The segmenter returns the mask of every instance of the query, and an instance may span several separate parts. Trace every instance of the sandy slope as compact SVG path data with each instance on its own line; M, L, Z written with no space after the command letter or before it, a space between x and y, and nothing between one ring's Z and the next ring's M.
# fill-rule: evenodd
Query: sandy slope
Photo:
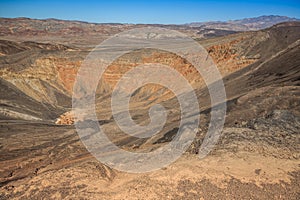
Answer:
M215 148L208 156L201 160L197 157L198 149L206 132L210 116L209 97L206 88L198 88L196 92L200 102L200 117L201 123L194 142L182 157L169 166L153 172L138 174L131 174L114 170L100 163L88 152L81 142L73 126L55 125L53 119L66 111L70 103L70 97L61 82L49 81L40 86L46 100L33 98L35 86L25 91L6 81L1 79L1 109L16 112L9 115L1 113L0 130L0 199L163 199L300 199L300 112L300 82L299 57L300 53L299 36L299 23L280 25L264 31L250 34L248 38L233 48L243 48L252 43L252 48L241 51L244 56L258 56L256 62L224 77L224 81L228 99L228 105L225 127ZM100 122L109 131L108 136L125 149L135 151L140 149L149 150L164 145L172 137L174 127L178 126L180 113L176 106L176 99L169 99L162 104L171 112L164 130L152 138L140 140L119 134L112 119ZM35 57L29 57L24 60L24 56L31 53L23 50L13 55L3 56L1 61L8 70L11 65L11 75L28 68ZM133 102L132 115L140 124L149 121L147 106L137 109L141 105L150 105L146 102ZM61 50L50 52L43 50L33 51L36 57L47 55L58 56ZM20 81L25 89L26 83L22 76L11 76L6 78ZM228 51L229 46L218 46L214 48L217 57L219 51ZM44 120L20 119L22 114L38 117ZM85 52L63 52L73 58L76 55L84 56ZM37 69L38 75L44 72L41 64ZM222 45L230 36L219 38ZM206 41L207 45L214 43L217 39ZM48 65L43 69L50 70L52 65ZM48 75L56 77L56 72ZM240 34L231 36L236 39ZM108 115L109 111L105 110L104 115ZM2 72L4 77L10 74ZM54 102L59 99L60 103ZM19 57L22 62L18 62Z

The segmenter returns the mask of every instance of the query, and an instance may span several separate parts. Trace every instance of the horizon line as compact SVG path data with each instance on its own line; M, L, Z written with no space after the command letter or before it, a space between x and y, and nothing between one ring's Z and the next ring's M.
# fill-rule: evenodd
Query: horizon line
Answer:
M194 23L198 23L217 22L228 22L241 20L248 19L263 17L272 17L270 16L277 17L286 17L291 19L295 19L296 21L300 20L299 18L283 15L276 15L270 14L272 15L261 15L254 17L249 17L233 19L228 19L223 21L217 20L200 21L196 21L181 23L140 23L120 22L98 22L88 21L73 19L52 18L34 18L22 16L18 17L8 17L0 16L0 18L5 19L22 19L41 20L53 20L62 21L77 22L93 24L119 24L138 25L185 25Z

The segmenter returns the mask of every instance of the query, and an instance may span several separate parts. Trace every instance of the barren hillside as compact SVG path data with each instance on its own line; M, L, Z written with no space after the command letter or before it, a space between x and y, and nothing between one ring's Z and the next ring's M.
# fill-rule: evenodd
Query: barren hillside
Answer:
M133 152L150 152L166 144L173 139L177 132L180 121L180 108L175 95L162 86L147 85L136 92L131 99L130 114L135 121L143 126L149 123L149 107L155 103L161 103L169 113L165 126L159 133L149 138L137 138L126 135L118 127L111 114L110 101L110 94L117 81L127 72L140 64L156 62L171 66L191 82L199 100L200 112L195 115L201 120L196 137L188 150L180 159L168 166L153 172L136 174L117 171L97 161L87 150L79 138L70 115L72 104L72 90L78 70L93 44L123 30L145 25L95 24L49 20L11 19L1 19L0 40L0 199L149 199L299 199L300 189L300 108L300 22L285 22L263 30L237 33L210 38L197 38L198 42L205 48L216 64L223 77L227 98L227 109L225 125L217 144L207 157L199 159L197 155L207 130L211 115L210 99L207 88L200 76L189 62L172 53L150 49L142 49L122 56L109 66L98 86L96 104L99 122L108 134L108 138L120 147ZM194 36L195 29L191 27L181 30L182 26L174 26L176 29ZM90 36L91 40L87 41L85 37L75 40L81 34ZM56 118L60 119L59 125L55 124Z

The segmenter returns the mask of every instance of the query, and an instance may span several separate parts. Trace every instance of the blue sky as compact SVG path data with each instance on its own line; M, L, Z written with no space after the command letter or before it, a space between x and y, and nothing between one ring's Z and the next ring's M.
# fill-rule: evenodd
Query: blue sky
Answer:
M300 18L300 0L292 1L262 0L248 1L244 1L229 0L225 1L177 0L156 0L140 1L136 0L126 1L127 0L85 1L60 1L56 0L48 1L41 1L31 0L27 1L13 0L7 1L0 0L0 17L26 17L42 19L49 18L54 18L72 20L77 20L102 23L109 22L132 23L153 23L178 24L192 22L221 20L222 21L252 17L263 15L282 15L292 17Z

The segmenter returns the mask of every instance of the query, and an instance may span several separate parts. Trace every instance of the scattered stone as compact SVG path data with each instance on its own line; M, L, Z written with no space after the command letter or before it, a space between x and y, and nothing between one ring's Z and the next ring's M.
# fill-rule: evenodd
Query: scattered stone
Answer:
M74 112L73 114L70 110L69 112L67 112L59 116L56 121L55 124L62 125L70 125L74 124L75 119Z

